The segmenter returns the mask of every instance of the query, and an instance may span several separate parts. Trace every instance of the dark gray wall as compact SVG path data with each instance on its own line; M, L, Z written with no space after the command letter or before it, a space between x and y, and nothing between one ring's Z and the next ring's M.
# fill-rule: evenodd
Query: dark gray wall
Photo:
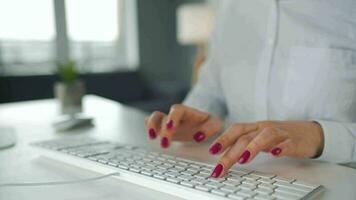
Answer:
M183 0L138 0L138 14L139 34L140 56L140 74L148 84L161 87L186 87L184 88L190 87L192 66L192 62L195 49L191 46L182 46L177 43L176 34L176 10L179 5L191 1Z

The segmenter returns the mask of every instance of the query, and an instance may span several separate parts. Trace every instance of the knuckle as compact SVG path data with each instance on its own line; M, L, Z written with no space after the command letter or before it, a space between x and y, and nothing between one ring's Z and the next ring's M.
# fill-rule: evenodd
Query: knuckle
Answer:
M235 164L235 159L232 158L226 155L224 155L220 160L219 164L220 163L225 167L230 167L234 162Z
M229 141L229 136L226 134L223 135L219 138L219 142L224 145L225 143L226 145Z
M172 112L174 110L178 110L182 108L182 105L180 104L173 104L171 107Z
M250 143L250 138L247 136L241 136L239 140L237 141L241 144L244 145L248 145L249 141Z
M154 117L164 114L159 111L154 111L151 115L151 117Z
M245 125L241 124L235 123L237 124L233 124L231 128L232 128L232 130L236 132L240 132L243 131L244 127L244 126Z
M275 136L279 133L278 132L277 128L273 127L266 127L262 129L262 132L266 133L266 134Z
M255 139L256 140L252 140L249 144L249 148L253 149L254 150L261 149L263 146L263 142L261 140Z
M265 120L267 121L261 121L257 122L258 127L262 129L264 128L271 127L275 124L274 123L273 121L269 121Z

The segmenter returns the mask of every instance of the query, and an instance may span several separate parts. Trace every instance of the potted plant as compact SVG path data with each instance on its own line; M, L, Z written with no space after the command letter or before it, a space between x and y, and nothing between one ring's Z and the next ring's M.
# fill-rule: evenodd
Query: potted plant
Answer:
M76 65L74 61L67 61L69 62L58 64L57 67L57 75L58 79L54 86L54 90L55 96L59 101L60 105L61 113L67 115L74 115L78 113L82 112L82 99L85 93L85 85L83 81L79 78L79 74L77 70Z

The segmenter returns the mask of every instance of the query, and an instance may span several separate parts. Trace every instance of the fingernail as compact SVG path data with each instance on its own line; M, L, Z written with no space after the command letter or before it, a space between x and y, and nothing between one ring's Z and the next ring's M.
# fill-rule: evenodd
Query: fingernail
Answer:
M222 146L220 143L217 143L213 145L209 150L210 153L212 154L216 154L221 150Z
M151 128L150 130L149 128L149 138L151 139L155 139L156 138L156 134L155 130Z
M279 147L275 148L271 150L271 154L274 156L278 156L281 152L282 151L281 148L277 148Z
M247 150L246 149L240 157L238 162L241 164L243 164L247 162L249 158L251 153L249 153L251 152Z
M163 137L161 140L161 147L163 148L167 148L169 145L168 138L167 137Z
M168 129L172 129L173 127L173 120L170 120L166 125L167 130Z
M211 175L211 177L216 178L218 178L223 170L223 165L222 164L218 164L218 166L217 164L213 171Z
M196 133L195 134L193 137L196 142L200 142L204 140L205 138L205 134L202 132L200 131Z

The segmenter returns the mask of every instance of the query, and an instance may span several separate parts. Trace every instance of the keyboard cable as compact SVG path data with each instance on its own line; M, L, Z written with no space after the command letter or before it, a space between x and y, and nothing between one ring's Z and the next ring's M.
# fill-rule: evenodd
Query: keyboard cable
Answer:
M58 185L75 184L87 182L95 181L103 179L114 176L118 176L121 174L118 172L113 172L115 173L110 173L108 174L90 178L84 179L75 180L67 181L63 181L45 182L36 182L30 183L32 182L26 183L0 183L0 188L3 187L18 187L37 186L47 186Z

